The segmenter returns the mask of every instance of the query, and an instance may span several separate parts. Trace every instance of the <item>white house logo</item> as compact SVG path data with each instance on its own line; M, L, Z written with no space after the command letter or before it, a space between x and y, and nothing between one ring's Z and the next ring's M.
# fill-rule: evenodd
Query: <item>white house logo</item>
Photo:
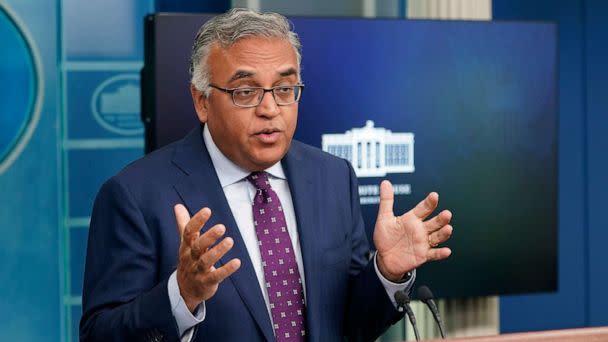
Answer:
M42 66L41 61L36 45L24 24L12 10L4 2L0 2L0 19L1 55L0 72L2 85L0 89L0 174L4 172L19 156L29 141L39 120L43 101L44 89Z
M389 173L414 173L414 133L394 133L387 129L374 127L374 121L368 120L364 127L351 129L342 134L322 134L322 149L327 152L350 161L358 177L382 177Z
M94 116L97 121L101 126L110 131L122 135L130 135L141 134L143 131L143 126L140 120L140 77L136 74L122 74L110 78L101 83L94 92L91 103L91 109Z

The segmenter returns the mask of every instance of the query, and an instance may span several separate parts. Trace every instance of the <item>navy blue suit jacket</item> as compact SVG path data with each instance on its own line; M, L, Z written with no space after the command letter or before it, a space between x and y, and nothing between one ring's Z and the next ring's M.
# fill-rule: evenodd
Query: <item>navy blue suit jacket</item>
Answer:
M173 208L176 203L183 203L192 215L205 206L212 209L212 217L202 231L218 223L226 225L226 234L235 240L234 246L219 263L238 258L242 261L241 268L221 284L216 294L206 302L207 317L197 327L193 341L273 341L274 337L268 312L251 262L203 141L201 125L182 140L152 153L128 166L102 186L95 201L90 225L83 294L83 315L80 326L81 341L179 340L178 329L172 313L167 290L168 278L176 268L179 240ZM354 341L374 339L402 316L393 306L375 272L373 262L368 262L366 255L369 250L360 209L356 177L349 163L294 140L282 162L294 203L305 273L307 306L307 332L309 341L340 341L345 336Z

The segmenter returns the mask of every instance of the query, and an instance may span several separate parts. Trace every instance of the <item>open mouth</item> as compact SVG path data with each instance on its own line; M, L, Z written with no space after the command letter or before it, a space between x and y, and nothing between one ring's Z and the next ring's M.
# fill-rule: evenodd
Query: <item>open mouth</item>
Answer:
M264 143L273 143L277 141L279 137L280 133L280 130L276 129L265 129L255 134L255 136L259 138L258 139Z

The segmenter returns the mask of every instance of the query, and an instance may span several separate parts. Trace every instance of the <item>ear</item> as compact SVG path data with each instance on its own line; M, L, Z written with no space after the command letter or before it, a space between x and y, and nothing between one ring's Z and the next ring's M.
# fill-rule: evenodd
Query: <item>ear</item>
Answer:
M207 96L205 96L204 92L200 91L191 83L190 89L193 102L198 118L201 123L206 123L208 116L208 100Z

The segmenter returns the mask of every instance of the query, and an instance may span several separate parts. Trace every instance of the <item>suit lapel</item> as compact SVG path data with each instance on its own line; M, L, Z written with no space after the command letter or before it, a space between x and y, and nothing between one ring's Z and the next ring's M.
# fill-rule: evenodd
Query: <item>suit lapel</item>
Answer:
M202 137L202 125L188 135L176 151L172 162L184 172L184 176L173 185L192 215L204 207L209 207L212 211L212 216L202 231L205 231L216 224L223 223L226 227L226 235L234 238L234 247L220 260L219 265L227 263L230 259L237 258L241 260L241 267L229 278L240 295L241 299L254 318L268 341L274 341L274 335L266 306L260 289L256 280L256 275L245 245L223 191Z
M293 141L290 149L284 158L282 163L286 174L294 206L303 261L306 287L307 323L308 341L315 341L322 340L322 336L319 336L319 314L322 310L320 299L321 288L319 270L321 252L319 242L322 225L320 202L321 194L319 187L320 182L314 182L316 177L322 177L322 172L319 165L313 165L304 158L299 142Z

